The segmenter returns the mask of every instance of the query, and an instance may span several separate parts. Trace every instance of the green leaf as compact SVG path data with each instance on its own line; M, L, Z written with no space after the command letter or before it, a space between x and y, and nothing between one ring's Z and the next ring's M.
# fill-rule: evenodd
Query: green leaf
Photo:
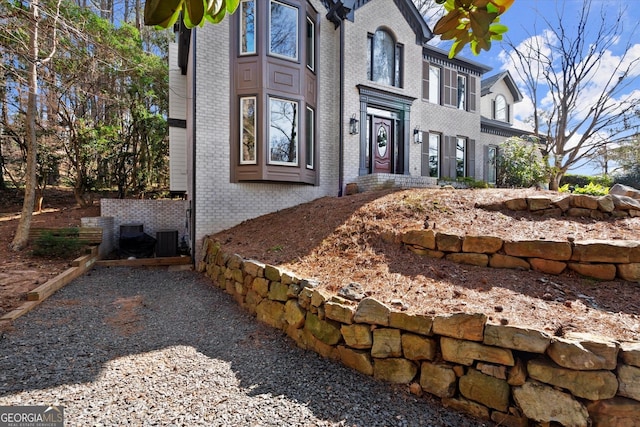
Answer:
M187 18L193 27L200 25L203 21L205 10L204 4L203 0L185 0L186 7L185 22L186 25Z
M144 17L145 25L149 25L153 26L157 25L166 28L174 22L182 7L183 0L150 0L145 2Z

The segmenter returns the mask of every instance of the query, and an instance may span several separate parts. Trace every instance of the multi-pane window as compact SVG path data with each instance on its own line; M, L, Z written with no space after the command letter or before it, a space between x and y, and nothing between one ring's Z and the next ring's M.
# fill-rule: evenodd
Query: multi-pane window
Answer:
M440 104L441 70L439 67L429 66L429 102L436 104Z
M298 56L298 9L277 1L270 0L269 35L269 52L273 55L280 56L291 59L297 60Z
M466 138L460 137L456 137L456 178L464 178L466 175L466 142L467 142Z
M429 177L439 177L439 168L440 146L441 138L440 134L434 133L429 133L428 150Z
M502 121L508 121L507 114L507 103L505 97L499 94L495 99L494 110L494 119Z
M298 165L298 102L275 98L270 98L269 107L270 128L269 129L269 163L273 164Z
M457 75L457 107L462 110L466 110L466 76L462 75Z
M245 0L241 2L240 9L240 54L252 54L256 53L255 36L255 0Z
M313 21L307 16L306 25L306 64L309 69L313 71L315 70L315 25Z
M241 116L240 133L241 148L240 153L240 164L256 164L256 97L244 97L240 99Z
M368 79L377 83L392 86L401 87L402 81L403 46L395 41L391 34L383 30L377 30L374 34L370 34L368 38L368 60L367 65Z
M307 106L306 111L305 124L306 122L306 151L306 166L309 170L314 168L314 158L315 142L314 137L315 127L314 110Z

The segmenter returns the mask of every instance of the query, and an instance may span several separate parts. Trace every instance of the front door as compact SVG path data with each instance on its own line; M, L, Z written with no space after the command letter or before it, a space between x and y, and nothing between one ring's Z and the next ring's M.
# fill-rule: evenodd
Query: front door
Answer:
M393 134L391 128L391 120L377 117L374 116L374 125L372 131L372 138L373 144L372 148L373 154L373 173L391 173L392 171Z

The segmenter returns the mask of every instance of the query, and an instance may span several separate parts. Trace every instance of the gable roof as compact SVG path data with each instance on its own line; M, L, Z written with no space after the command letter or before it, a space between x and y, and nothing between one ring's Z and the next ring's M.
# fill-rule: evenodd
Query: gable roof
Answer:
M481 85L481 96L491 93L493 87L498 81L503 80L507 86L513 96L514 102L518 102L522 101L523 97L516 84L509 71L508 70L486 78L482 80Z
M433 34L424 19L420 14L412 0L393 0L396 6L412 29L416 36L416 43L424 47L429 40L433 39ZM337 25L336 18L347 19L354 22L354 11L374 0L322 0L324 5L330 13L326 17Z

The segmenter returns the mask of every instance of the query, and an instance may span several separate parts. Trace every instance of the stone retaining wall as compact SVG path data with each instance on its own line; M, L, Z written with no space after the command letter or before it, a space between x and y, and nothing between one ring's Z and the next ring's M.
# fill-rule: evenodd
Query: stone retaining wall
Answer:
M313 281L298 278L276 267L226 253L217 242L205 237L199 269L233 297L236 301L260 320L287 333L300 347L311 350L381 380L408 385L412 393L419 395L425 392L441 398L445 405L506 426L527 426L531 420L541 423L555 422L567 426L640 426L640 342L620 343L607 338L581 334L553 337L540 330L512 326L489 324L485 315L459 313L442 316L413 315L393 310L372 298L365 298L356 303L318 289ZM562 244L556 251L569 260L575 253ZM456 248L465 246L461 239L440 238ZM520 250L537 251L525 244L513 246ZM482 245L498 245L497 241L481 239ZM478 243L469 239L465 247Z
M498 237L490 236L461 236L426 230L411 230L401 236L402 244L415 253L436 258L444 258L458 263L497 268L532 269L549 274L560 274L568 268L586 276L604 280L612 280L617 277L629 281L640 281L640 241L618 240L553 241L545 240L505 241Z

